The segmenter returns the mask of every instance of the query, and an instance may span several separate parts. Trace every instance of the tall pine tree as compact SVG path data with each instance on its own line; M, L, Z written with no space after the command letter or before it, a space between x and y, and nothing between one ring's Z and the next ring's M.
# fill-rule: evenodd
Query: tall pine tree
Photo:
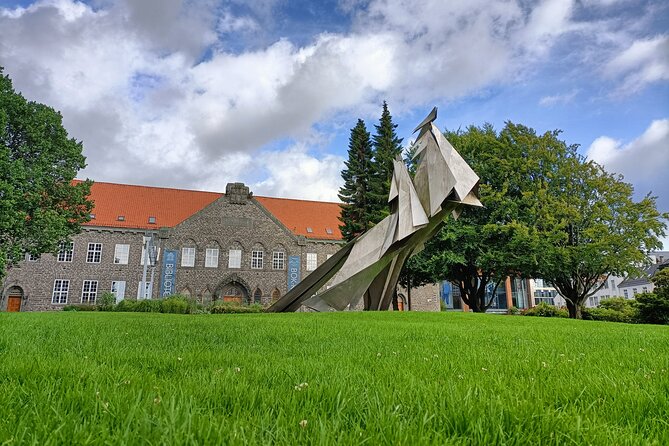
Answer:
M371 178L370 197L372 202L371 217L373 222L377 223L387 216L389 212L387 200L390 189L393 171L393 161L398 155L402 153L402 138L398 137L395 130L397 125L393 123L386 100L384 100L382 114L378 125L375 125L376 133L373 137L373 146L374 152Z
M369 133L363 120L359 119L356 125L351 131L349 140L348 159L345 163L346 167L342 172L344 183L338 195L343 204L340 219L343 224L339 227L345 239L349 241L364 232L372 226L371 215L370 186L370 179L372 159L372 146Z

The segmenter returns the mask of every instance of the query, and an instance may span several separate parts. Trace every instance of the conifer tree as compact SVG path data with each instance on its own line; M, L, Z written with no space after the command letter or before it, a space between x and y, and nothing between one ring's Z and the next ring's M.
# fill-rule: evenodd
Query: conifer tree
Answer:
M373 138L373 148L374 150L371 180L370 195L372 203L371 217L374 223L377 223L390 213L387 202L393 171L393 161L398 155L402 153L402 138L398 137L395 130L397 125L393 123L386 100L384 100L382 114L378 125L375 125L376 132Z
M370 187L370 180L372 157L372 146L369 133L363 120L359 119L356 126L352 129L349 140L348 159L345 163L346 167L342 172L344 183L338 195L343 204L340 219L343 224L339 227L345 239L349 241L364 232L372 226L371 216Z

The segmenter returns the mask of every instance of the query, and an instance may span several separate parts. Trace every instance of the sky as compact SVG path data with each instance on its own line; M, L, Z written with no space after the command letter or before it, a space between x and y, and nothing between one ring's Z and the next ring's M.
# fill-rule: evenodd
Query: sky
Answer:
M387 101L400 137L408 144L413 129L435 105L439 108L438 127L451 130L490 123L500 130L506 121L524 124L541 133L559 128L566 143L580 145L580 152L634 185L637 199L650 192L658 197L658 208L669 213L669 2L662 0L320 0L190 0L44 0L32 1L0 0L0 64L24 97L48 104L61 112L68 133L83 143L88 165L78 177L101 181L219 191L229 182L244 181L256 195L336 201L351 127L362 117L371 132L379 119L382 101Z

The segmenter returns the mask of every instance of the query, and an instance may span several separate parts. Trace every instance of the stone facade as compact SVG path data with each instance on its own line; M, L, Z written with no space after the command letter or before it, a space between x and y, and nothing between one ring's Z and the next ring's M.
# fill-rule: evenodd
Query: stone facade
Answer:
M172 227L140 229L85 225L80 234L73 236L72 261L60 261L52 254L45 254L35 261L23 261L10 269L0 289L0 310L7 310L9 300L21 295L20 311L44 311L61 309L65 304L83 303L84 281L97 281L96 298L103 292L112 290L112 282L125 290L116 298L135 299L140 296L143 271L143 247L147 236L153 235L159 250L151 292L152 299L159 298L164 252L173 250L178 252L175 277L175 291L207 304L214 300L230 300L245 303L257 302L266 305L288 292L288 269L290 256L299 256L301 280L309 274L307 258L315 256L318 266L343 245L341 240L311 238L288 228L278 219L241 183L231 183L226 189L226 193ZM438 294L435 298L432 292L412 291L412 310L439 310ZM68 281L67 298L57 304L53 302L55 281ZM115 263L116 245L129 245L127 263ZM88 262L89 244L101 244L100 262ZM230 264L230 250L242 251L239 267ZM217 262L206 263L207 249L217 251ZM194 255L193 267L184 262L184 248ZM284 261L274 262L274 253L283 253L276 256ZM152 275L150 266L147 270L147 283Z

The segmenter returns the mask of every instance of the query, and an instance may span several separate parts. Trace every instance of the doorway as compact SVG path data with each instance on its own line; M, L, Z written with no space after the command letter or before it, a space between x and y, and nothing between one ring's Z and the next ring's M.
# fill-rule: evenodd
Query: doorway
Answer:
M22 302L24 295L23 290L17 286L12 286L8 291L8 295L7 312L20 312Z

